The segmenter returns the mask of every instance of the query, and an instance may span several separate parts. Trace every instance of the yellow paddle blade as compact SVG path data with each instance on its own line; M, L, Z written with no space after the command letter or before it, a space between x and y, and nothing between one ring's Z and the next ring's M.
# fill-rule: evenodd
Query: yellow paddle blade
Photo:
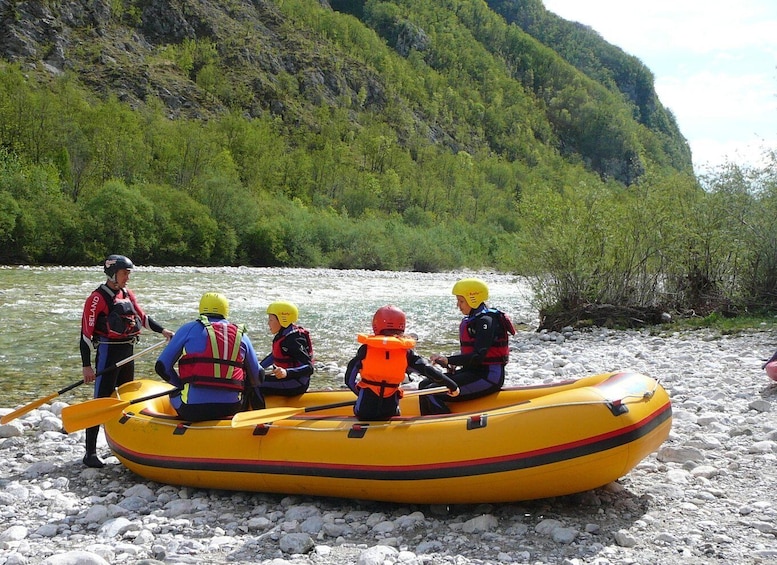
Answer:
M65 431L69 433L83 429L99 425L119 415L132 402L128 401L123 401L109 397L104 398L99 398L63 408L61 415Z
M17 409L10 413L5 415L0 418L0 424L5 424L47 403L57 397L60 393L53 393L53 394L35 401Z

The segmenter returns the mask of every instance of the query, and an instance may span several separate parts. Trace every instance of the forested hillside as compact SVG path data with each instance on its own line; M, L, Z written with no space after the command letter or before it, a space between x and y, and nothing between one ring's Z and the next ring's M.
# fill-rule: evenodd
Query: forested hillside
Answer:
M569 22L544 9L541 0L489 0L488 4L508 22L517 24L521 29L552 49L574 67L612 92L625 97L631 106L633 119L650 129L663 143L663 147L673 166L681 170L688 168L691 158L689 150L683 139L673 115L662 104L655 93L653 73L640 60L606 41L594 30L576 22ZM540 89L537 94L541 96L547 96L547 89Z
M107 252L122 252L141 264L328 266L338 268L439 270L466 267L511 270L525 274L556 273L554 293L584 301L608 296L644 303L659 280L685 278L698 256L686 249L669 259L665 251L680 240L672 229L693 230L675 206L689 209L704 195L692 173L690 151L673 118L654 93L652 74L640 61L604 41L596 32L548 14L539 0L398 0L394 1L298 0L80 0L0 1L0 263L93 264ZM589 281L590 273L625 269L641 280L618 276L606 285Z

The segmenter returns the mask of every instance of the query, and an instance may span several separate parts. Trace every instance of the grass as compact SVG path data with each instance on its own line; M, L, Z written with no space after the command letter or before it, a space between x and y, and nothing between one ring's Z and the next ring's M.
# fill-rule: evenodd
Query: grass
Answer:
M678 330L687 329L713 329L718 331L723 335L728 335L751 331L773 330L777 329L777 314L771 313L754 314L750 313L732 317L726 317L719 313L713 313L705 317L682 318L671 324L671 326ZM664 328L669 327L667 324Z

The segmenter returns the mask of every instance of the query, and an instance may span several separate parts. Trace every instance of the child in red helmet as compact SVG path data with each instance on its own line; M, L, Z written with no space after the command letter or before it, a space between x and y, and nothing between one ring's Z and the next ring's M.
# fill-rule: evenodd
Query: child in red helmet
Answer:
M353 413L361 420L386 420L399 414L399 401L402 395L401 385L408 372L416 372L436 383L448 387L451 393L458 393L456 383L414 352L415 339L404 334L406 321L406 317L403 311L392 305L380 307L374 314L372 323L373 335L359 334L356 339L361 345L356 355L348 364L345 376L345 384L358 395Z

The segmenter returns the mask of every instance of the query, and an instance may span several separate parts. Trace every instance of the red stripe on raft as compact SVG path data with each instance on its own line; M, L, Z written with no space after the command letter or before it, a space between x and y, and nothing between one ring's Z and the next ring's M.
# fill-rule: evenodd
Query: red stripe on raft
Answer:
M244 459L186 458L142 453L124 448L108 438L111 449L119 456L140 465L169 469L296 475L305 475L338 478L356 478L376 480L410 480L443 478L468 475L497 473L516 469L536 467L585 456L630 443L645 435L671 417L671 404L667 403L639 422L622 429L577 441L541 449L495 457L412 465L364 465Z

